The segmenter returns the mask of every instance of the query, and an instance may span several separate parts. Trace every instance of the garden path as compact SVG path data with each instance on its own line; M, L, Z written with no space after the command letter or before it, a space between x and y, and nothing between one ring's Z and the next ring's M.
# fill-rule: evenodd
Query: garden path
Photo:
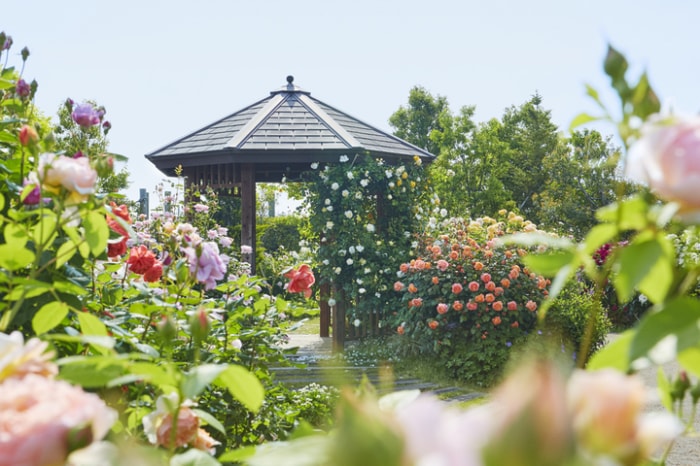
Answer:
M484 394L475 392L466 393L458 387L442 386L435 383L414 378L394 376L389 367L367 366L354 366L345 364L333 357L332 344L332 338L328 337L324 338L316 334L289 334L289 340L285 346L287 348L298 348L296 354L291 358L296 362L302 363L304 367L281 367L273 370L278 381L293 386L301 386L311 383L316 383L335 386L350 385L357 385L365 376L380 393L397 390L419 390L432 393L449 402L463 402L484 396ZM346 347L354 345L351 341L346 343Z

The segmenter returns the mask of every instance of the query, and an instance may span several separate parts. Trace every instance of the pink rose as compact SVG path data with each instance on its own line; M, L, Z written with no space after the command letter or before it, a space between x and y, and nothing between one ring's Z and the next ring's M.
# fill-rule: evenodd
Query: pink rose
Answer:
M70 430L85 428L90 430L85 436L93 441L101 439L109 430L117 418L117 413L106 405L98 396L84 391L63 381L52 380L38 375L30 374L21 379L11 378L0 383L0 466L30 465L35 466L64 464L70 448L68 437Z
M680 215L689 220L700 220L700 192L697 188L700 183L700 117L695 116L686 118L675 116L665 119L658 118L651 120L642 127L640 139L635 142L630 149L625 167L626 175L636 181L646 184L663 199L680 203Z
M447 270L449 266L449 263L446 261L442 259L438 260L436 265L439 270L443 272Z
M83 196L94 193L97 177L97 173L90 165L89 161L86 157L74 158L63 156L57 156L51 153L45 153L40 156L38 171L39 178L46 187L56 189L62 187L73 193Z
M307 264L303 264L297 269L292 269L283 275L291 281L286 286L287 290L292 293L303 293L306 298L310 297L312 293L311 287L315 282L315 278L312 270Z
M647 400L646 387L640 378L626 375L611 369L604 369L599 371L575 371L569 380L567 396L575 433L581 446L591 455L599 455L616 459L622 464L634 464L681 433L683 428L679 420L669 413L665 413L666 420L656 412L652 418L657 425L656 429L649 429L648 414L642 413Z
M51 360L54 354L52 351L46 351L48 347L48 343L42 341L37 338L32 338L25 343L23 335L19 331L15 331L10 334L0 333L0 381L9 378L21 378L31 374L40 375L45 377L52 378L58 373L58 367Z

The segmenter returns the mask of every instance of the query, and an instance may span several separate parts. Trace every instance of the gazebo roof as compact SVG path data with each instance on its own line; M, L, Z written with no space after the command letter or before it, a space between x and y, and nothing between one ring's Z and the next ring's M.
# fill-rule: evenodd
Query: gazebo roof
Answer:
M189 167L249 163L256 164L256 181L280 181L283 175L292 177L307 169L311 162L337 161L338 155L364 153L390 160L410 158L417 155L427 162L434 160L434 155L403 140L369 125L313 97L309 93L294 85L292 76L287 76L287 85L276 91L272 91L269 96L157 150L145 156L160 170L168 175L172 175L176 166Z

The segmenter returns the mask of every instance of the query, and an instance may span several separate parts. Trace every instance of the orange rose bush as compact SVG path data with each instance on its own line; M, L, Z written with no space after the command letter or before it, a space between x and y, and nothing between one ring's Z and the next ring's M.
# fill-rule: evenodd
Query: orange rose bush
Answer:
M412 344L405 346L426 354L434 354L440 362L449 368L451 375L480 385L491 383L503 367L512 347L516 346L535 330L538 320L536 311L547 294L549 281L528 269L521 260L528 252L523 248L501 246L497 240L505 234L520 231L536 231L536 226L513 213L501 212L498 219L486 217L473 220L451 219L445 221L438 227L443 234L427 235L422 240L423 256L401 265L394 289L399 294L401 303L396 315L396 331Z

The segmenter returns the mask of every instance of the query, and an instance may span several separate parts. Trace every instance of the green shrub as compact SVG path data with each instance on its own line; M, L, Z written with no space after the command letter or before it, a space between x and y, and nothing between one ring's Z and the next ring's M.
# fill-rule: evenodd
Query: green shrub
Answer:
M423 256L402 264L394 290L400 293L400 303L395 322L397 331L409 341L402 347L413 354L434 355L437 363L446 366L455 378L472 385L486 386L497 380L507 360L512 347L516 347L537 325L537 309L547 293L548 280L531 272L522 263L522 257L528 253L524 250L501 247L495 239L508 233L535 231L535 226L512 213L501 212L501 220L486 217L474 220L451 219L440 226L441 233L423 238Z
M570 281L557 297L546 315L545 324L547 330L559 336L563 345L575 352L580 348L591 315L595 310L595 301L592 291L581 282L577 281ZM606 338L611 329L612 325L606 312L598 312L591 337L589 355L599 349L605 344Z
M267 219L265 223L259 226L260 230L260 244L268 253L276 253L281 247L288 251L298 251L301 238L299 230L301 219L294 216L281 216Z

